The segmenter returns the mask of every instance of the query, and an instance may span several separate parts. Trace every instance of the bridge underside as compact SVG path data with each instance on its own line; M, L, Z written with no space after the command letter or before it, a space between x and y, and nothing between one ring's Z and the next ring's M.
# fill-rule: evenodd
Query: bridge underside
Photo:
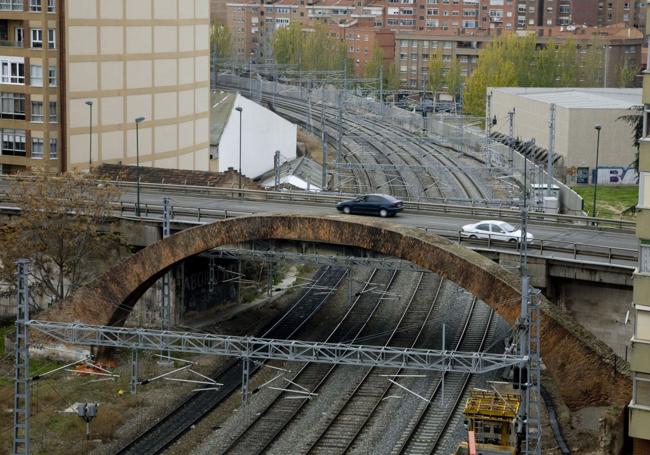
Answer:
M412 262L458 284L488 304L513 326L519 314L521 284L519 278L481 255L436 235L418 229L379 220L372 220L335 215L325 217L277 214L269 214L229 219L188 229L150 246L123 261L87 286L78 290L62 309L45 316L49 321L82 321L90 324L123 325L135 303L150 286L170 268L187 258L220 246L265 239L301 240L351 246L366 249ZM554 377L561 391L570 390L563 398L570 407L575 408L588 405L627 404L631 394L631 382L621 360L617 373L613 373L616 356L607 346L574 322L570 316L556 307L542 302L542 359Z

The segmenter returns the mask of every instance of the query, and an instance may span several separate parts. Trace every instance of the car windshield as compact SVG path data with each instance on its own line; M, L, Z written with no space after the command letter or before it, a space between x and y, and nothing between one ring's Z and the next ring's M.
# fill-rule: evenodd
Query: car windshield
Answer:
M508 223L504 223L500 225L505 231L506 232L513 232L517 230L516 228Z

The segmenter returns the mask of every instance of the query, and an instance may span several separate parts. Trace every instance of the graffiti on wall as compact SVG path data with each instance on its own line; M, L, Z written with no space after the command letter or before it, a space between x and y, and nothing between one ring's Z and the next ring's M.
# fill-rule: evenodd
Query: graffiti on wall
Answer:
M613 185L624 184L628 184L632 185L638 183L638 174L637 170L633 168L613 167L600 168L592 170L592 181L597 170L597 183L606 185L609 184Z

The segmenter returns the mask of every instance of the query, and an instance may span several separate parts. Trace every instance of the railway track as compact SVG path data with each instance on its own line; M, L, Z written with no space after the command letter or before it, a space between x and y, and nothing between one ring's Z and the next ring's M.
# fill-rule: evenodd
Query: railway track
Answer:
M193 425L225 399L241 385L241 361L232 361L211 376L218 382L224 384L220 390L212 392L196 392L182 402L154 426L136 437L116 453L123 454L134 454L143 455L159 453L174 442ZM276 338L290 338L296 335L308 321L329 299L333 295L333 291L324 294L322 288L336 289L343 279L346 273L344 269L326 267L317 271L317 277L311 285L282 317L277 320L264 330L261 336Z
M350 146L350 142L368 146L374 150L372 154L374 163L396 166L403 164L410 166L420 166L427 168L440 169L440 171L433 171L416 172L411 169L403 169L387 176L377 184L373 184L368 172L364 170L366 177L359 178L359 172L352 172L361 181L367 182L372 191L389 185L391 194L400 197L405 197L405 193L415 199L435 199L451 197L458 203L458 194L464 194L468 202L485 201L487 205L488 196L482 186L485 182L477 182L468 172L446 153L442 151L442 147L429 138L421 137L414 140L413 132L376 120L367 118L360 115L352 118L343 114L344 126L344 148L348 151L343 158L349 160L350 155L357 155L354 146ZM308 122L308 110L304 105L304 100L290 97L280 98L264 92L261 97L268 102L298 114L290 118L306 126ZM337 131L338 109L332 106L321 104L322 125L329 127L328 136L334 140ZM313 122L310 128L319 130L318 122ZM440 184L441 180L446 180L447 191ZM356 162L364 163L365 157L357 157ZM412 147L406 148L401 142L409 142ZM366 131L362 137L357 134L360 130ZM382 148L387 148L391 151L385 154ZM413 188L410 193L405 189Z
M429 401L420 407L409 423L405 432L391 452L393 454L429 454L435 452L449 427L451 418L458 409L459 404L471 376L452 373L444 373L444 393L442 379L434 383L430 392L426 397ZM478 305L474 297L469 317L459 339L454 347L455 350L472 351L481 351L490 332L493 328L493 311L485 305Z
M395 173L386 175L381 183L374 184L375 189L384 187L388 181L394 180L398 182L389 184L392 194L399 197L410 197L417 200L438 199L464 194L468 200L487 200L487 195L483 188L473 180L466 170L452 159L431 141L421 139L413 140L413 134L395 127L363 118L350 119L344 116L345 125L354 123L354 129L347 128L344 132L344 141L347 152L344 157L350 163L349 156L355 156L357 163L362 164L371 156L373 163L396 167ZM298 114L298 116L291 116L292 120L305 124L304 115L304 107L301 101L284 99L280 101L276 99L275 106L282 106L283 111ZM372 154L359 154L348 144L356 142L373 149ZM326 124L336 128L336 109L329 107ZM451 189L445 192L440 183L442 179L447 180L446 186ZM423 172L416 172L408 167L424 167ZM439 169L437 176L428 168ZM403 142L409 142L412 147L406 148ZM358 131L364 131L363 137L358 135ZM372 179L368 177L371 187L373 186ZM390 150L384 154L383 148ZM398 169L403 165L405 169ZM350 133L354 133L350 138Z
M251 422L251 424L238 435L223 449L217 452L221 453L251 455L264 452L300 411L308 400L305 395L303 400L291 399L297 394L290 392L280 392L269 406ZM374 297L371 290L381 287L384 291L388 290L399 272L383 270L375 270L344 316L324 342L352 342L362 333L377 310L383 299ZM326 380L335 369L337 365L315 364L304 364L291 380L291 384L298 384L298 388L313 394L317 393Z
M401 370L396 373L394 369L380 368L370 368L364 375L352 391L346 402L337 411L328 413L328 421L326 426L320 430L320 434L307 448L306 453L343 453L347 452L383 399L391 385L388 378L396 379ZM404 347L416 347L425 328L429 325L443 281L439 276L432 279L425 279L421 273L407 306L385 345Z

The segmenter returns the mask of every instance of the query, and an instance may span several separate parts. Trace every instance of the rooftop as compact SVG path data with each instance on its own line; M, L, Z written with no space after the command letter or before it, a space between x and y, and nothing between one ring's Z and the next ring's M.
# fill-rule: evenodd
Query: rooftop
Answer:
M210 145L218 145L222 134L229 117L231 114L236 97L236 93L219 90L211 92L211 97L210 133Z
M638 88L541 88L519 87L503 87L499 88L495 88L491 91L498 93L504 93L550 104L553 103L561 107L573 109L625 109L642 104L641 96L642 90Z

